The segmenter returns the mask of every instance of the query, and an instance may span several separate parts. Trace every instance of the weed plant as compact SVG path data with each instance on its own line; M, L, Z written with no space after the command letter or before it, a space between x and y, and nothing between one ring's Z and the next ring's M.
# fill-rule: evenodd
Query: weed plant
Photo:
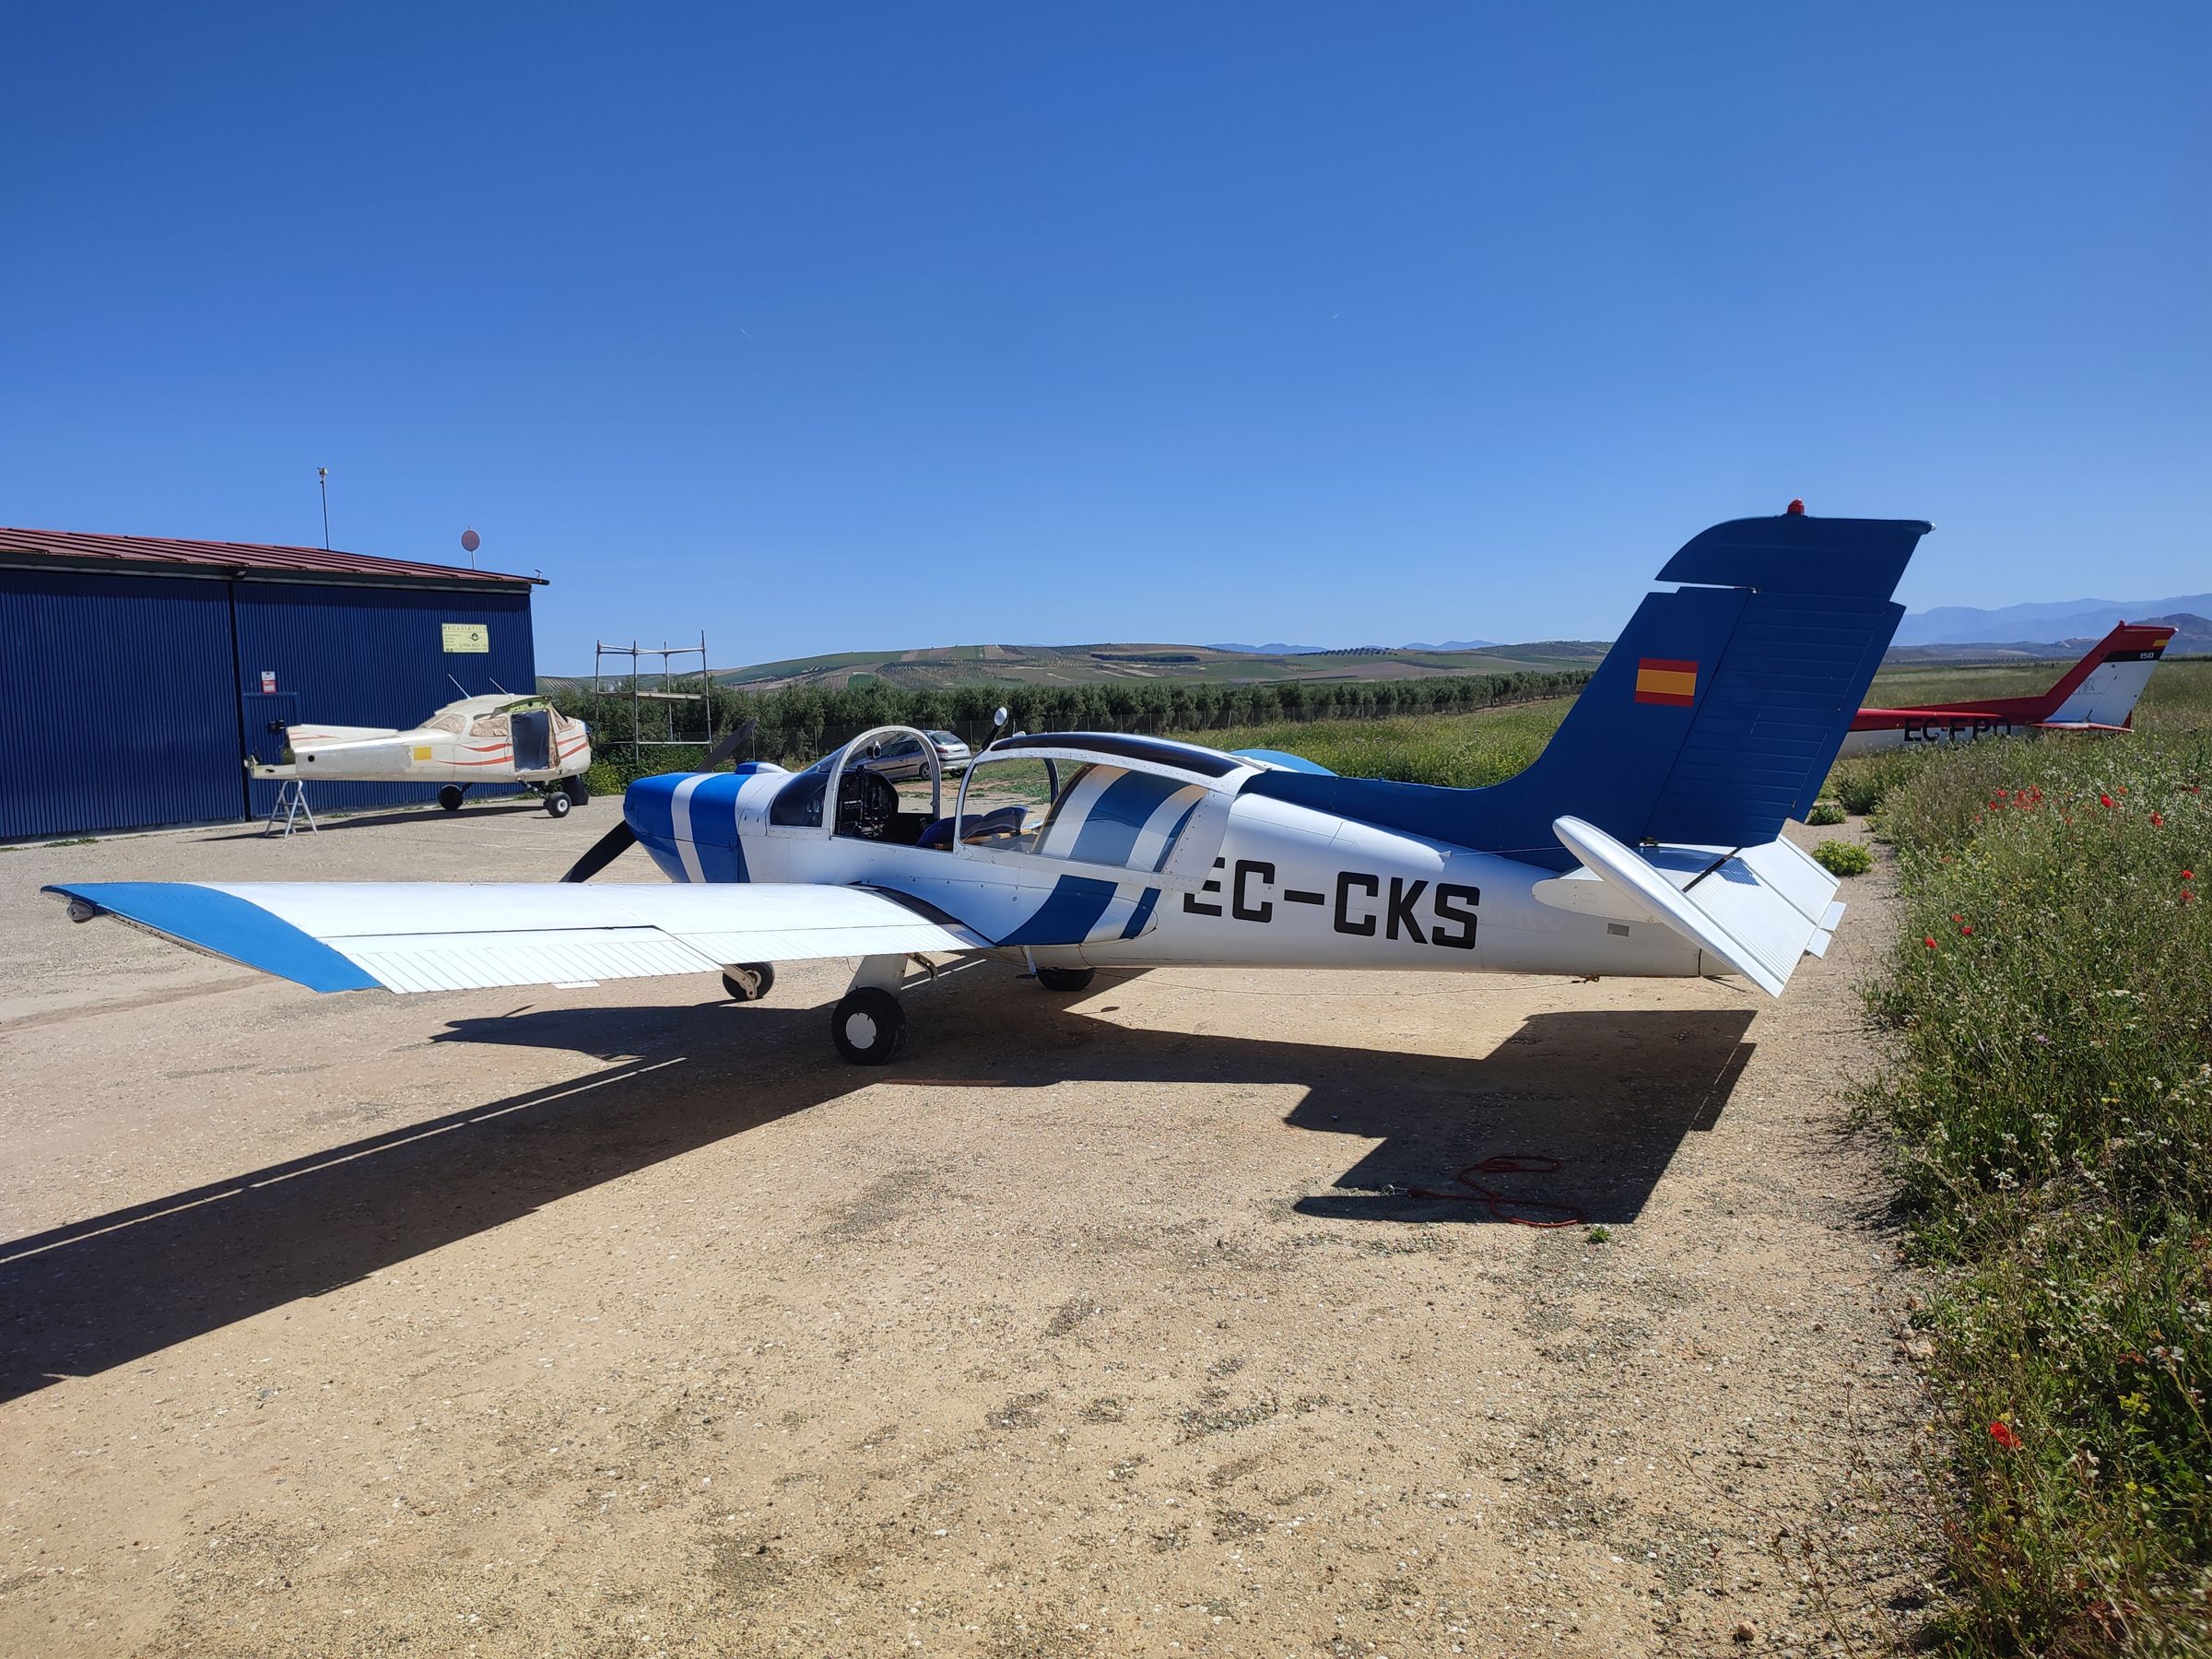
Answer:
M1984 743L1914 759L1880 800L1880 832L1898 848L1904 927L1869 1003L1896 1064L1869 1097L1895 1131L1903 1200L1919 1252L1942 1288L1921 1318L1933 1336L1937 1442L1955 1477L1947 1524L1952 1594L1932 1634L1951 1651L1977 1655L2202 1652L2212 1601L2212 1445L2205 1395L2212 1371L2212 905L2196 896L2212 876L2212 738L2174 735Z
M1873 867L1872 855L1865 847L1855 842L1829 840L1819 843L1813 849L1812 857L1830 873L1838 877L1854 877L1865 874Z

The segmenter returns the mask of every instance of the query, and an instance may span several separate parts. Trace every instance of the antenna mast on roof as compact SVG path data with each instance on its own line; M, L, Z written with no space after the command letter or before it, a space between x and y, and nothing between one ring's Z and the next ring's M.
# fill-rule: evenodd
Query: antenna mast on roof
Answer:
M330 538L327 499L327 467L318 466L317 471L322 500L322 507L324 535L324 547L326 551L330 550Z

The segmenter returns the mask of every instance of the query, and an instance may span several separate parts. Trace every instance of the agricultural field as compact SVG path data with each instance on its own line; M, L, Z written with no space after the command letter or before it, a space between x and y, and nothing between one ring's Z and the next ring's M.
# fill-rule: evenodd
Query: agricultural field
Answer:
M1480 786L1514 774L1534 759L1573 702L1570 697L1465 712L1387 719L1278 723L1184 734L1222 748L1272 747L1304 756L1344 774L1465 787ZM2064 663L2024 666L1910 669L1877 675L1870 696L1877 704L1898 706L2015 694L2046 688L2065 669ZM2136 726L2144 731L2212 730L2212 657L2167 662L2154 674L2136 712ZM1867 811L1881 782L1905 773L1917 756L1902 751L1840 763L1836 787L1858 780L1844 800L1856 813Z
M898 690L943 690L968 685L1066 687L1137 682L1235 685L1344 680L1391 681L1453 676L1593 668L1607 648L1603 641L1567 641L1454 651L1371 647L1316 653L1277 653L1230 651L1206 645L1131 642L1060 645L963 645L887 652L847 652L716 670L712 677L720 685L756 691L806 686L823 690L877 686Z
M1471 788L1500 781L1524 769L1542 749L1573 703L1570 697L1452 714L1431 714L1383 719L1276 723L1182 735L1223 749L1265 747L1300 755L1344 775Z

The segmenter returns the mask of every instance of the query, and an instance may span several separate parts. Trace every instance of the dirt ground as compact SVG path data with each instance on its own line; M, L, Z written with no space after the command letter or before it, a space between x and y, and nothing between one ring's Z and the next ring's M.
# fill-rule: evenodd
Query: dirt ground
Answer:
M56 878L550 877L614 818L604 800L559 823L524 806L356 818L285 844L229 830L0 853L0 1651L11 1654L1626 1654L1876 1651L1911 1623L1919 1584L1911 1447L1920 1407L1896 1335L1906 1295L1870 1149L1841 1133L1841 1079L1865 1058L1853 982L1888 924L1885 873L1850 884L1855 914L1780 1003L1712 983L1182 971L1112 975L1062 999L987 963L912 992L911 1047L886 1073L840 1065L826 1023L850 965L788 967L768 1004L734 1006L713 983L652 980L576 990L320 997L105 923L72 927L37 885ZM1495 1187L1573 1206L1611 1236L1501 1224L1482 1205L1407 1195L1496 1153L1557 1156L1558 1173L1491 1176ZM634 854L612 877L655 879Z

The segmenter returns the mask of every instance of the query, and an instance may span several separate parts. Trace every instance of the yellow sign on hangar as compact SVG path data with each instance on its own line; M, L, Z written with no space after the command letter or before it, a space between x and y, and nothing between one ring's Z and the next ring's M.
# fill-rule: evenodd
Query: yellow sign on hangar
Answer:
M488 624L447 622L442 624L443 651L448 653L487 653L488 650Z

